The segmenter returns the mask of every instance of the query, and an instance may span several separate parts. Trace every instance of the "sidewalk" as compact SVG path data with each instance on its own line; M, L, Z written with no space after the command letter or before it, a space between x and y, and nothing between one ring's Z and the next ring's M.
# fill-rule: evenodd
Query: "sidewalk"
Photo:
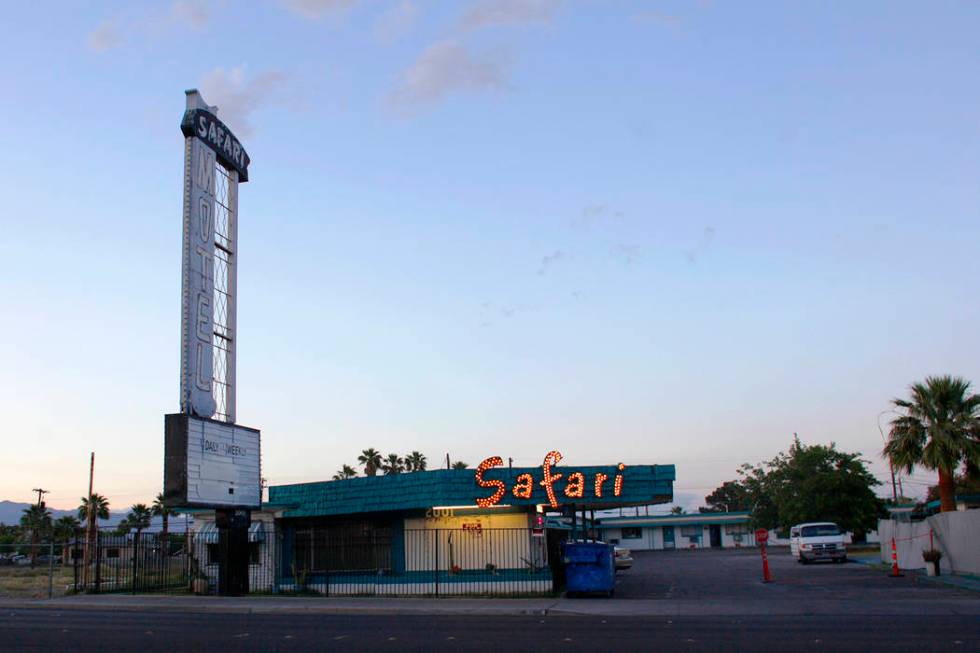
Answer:
M902 569L902 574L914 574L917 580L946 585L975 592L980 592L980 577L967 574L953 574L945 573L939 576L930 577L922 569L908 570ZM880 567L888 570L888 565L882 562L878 554L871 555L851 556L850 559L861 564L872 567Z
M766 615L921 615L980 614L980 601L970 598L949 598L922 603L915 601L886 601L801 599L790 601L780 599L744 601L739 600L589 599L470 599L448 598L441 599L275 597L219 597L134 595L82 595L44 600L20 600L0 599L0 609L9 610L24 609L140 611L257 614L366 614L389 615L424 614L428 615L557 616L644 617Z

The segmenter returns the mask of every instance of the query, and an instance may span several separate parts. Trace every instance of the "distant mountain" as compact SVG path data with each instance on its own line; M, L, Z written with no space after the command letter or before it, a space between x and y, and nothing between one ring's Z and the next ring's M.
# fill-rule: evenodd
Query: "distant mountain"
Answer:
M25 509L29 508L32 504L21 502L14 502L7 500L0 500L0 524L11 525L18 525ZM110 511L110 518L106 520L97 520L100 527L114 528L125 517L126 511ZM49 508L53 521L65 515L77 516L77 511ZM150 531L160 529L162 522L162 518L154 518L151 524ZM183 523L183 518L171 517L171 524ZM177 530L174 526L170 526L172 530Z

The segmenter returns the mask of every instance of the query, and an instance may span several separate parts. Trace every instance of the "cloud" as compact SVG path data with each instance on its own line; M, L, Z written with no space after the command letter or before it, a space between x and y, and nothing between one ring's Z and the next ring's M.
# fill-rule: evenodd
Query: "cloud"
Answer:
M182 24L186 23L195 29L202 29L207 26L210 19L210 11L207 3L203 0L179 0L174 2L171 8L172 17Z
M557 250L550 254L545 256L541 259L537 273L540 276L544 276L550 269L554 265L566 257L562 250Z
M614 255L618 257L627 267L631 267L636 260L641 256L641 249L635 245L620 243L615 246L614 250Z
M461 30L474 30L489 27L509 25L523 25L533 23L549 23L560 2L556 0L481 0L469 8L460 19L459 26Z
M676 25L680 23L682 19L678 16L666 14L662 12L654 10L643 10L632 15L631 20L637 23L656 23L668 25Z
M453 41L442 41L429 46L410 67L403 71L399 85L388 98L390 105L403 110L409 110L434 103L453 93L463 91L490 91L505 88L506 84L503 63L476 59L464 48Z
M394 41L409 32L417 19L419 11L417 5L411 0L405 0L390 7L380 15L375 25L375 36L383 41Z
M715 228L711 226L704 227L705 228L700 241L695 247L685 252L685 256L688 262L692 264L696 262L699 257L710 245L713 240L715 233Z
M341 13L347 10L357 3L357 0L284 0L284 4L286 8L307 18L317 20L325 16Z
M125 39L119 34L118 29L114 22L108 20L102 22L99 26L88 35L87 44L90 49L98 53L105 52L122 44Z
M274 100L276 91L285 83L287 76L280 71L267 71L247 80L242 66L227 71L222 68L215 69L201 81L200 86L202 93L208 102L218 106L220 119L227 124L242 138L247 137L254 132L251 122L251 116L254 111Z
M595 204L584 207L579 215L572 220L573 225L586 227L603 222L611 222L620 220L624 215L622 211L612 209L608 206L604 204Z

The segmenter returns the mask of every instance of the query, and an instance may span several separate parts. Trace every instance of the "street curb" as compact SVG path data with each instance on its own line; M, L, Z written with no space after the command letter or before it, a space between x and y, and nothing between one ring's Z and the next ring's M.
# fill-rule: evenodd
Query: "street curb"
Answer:
M0 610L37 609L63 611L109 610L115 612L142 612L244 614L263 614L352 615L356 614L377 615L490 616L547 616L550 612L550 607L538 608L522 608L506 607L500 608L448 606L441 608L431 606L353 606L349 605L285 606L211 605L190 604L185 605L162 603L130 602L93 603L83 602L73 603L57 600L0 601Z

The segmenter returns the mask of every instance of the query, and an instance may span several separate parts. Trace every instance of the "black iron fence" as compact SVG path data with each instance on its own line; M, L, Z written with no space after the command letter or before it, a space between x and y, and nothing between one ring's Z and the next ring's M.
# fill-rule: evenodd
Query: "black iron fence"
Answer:
M249 589L250 593L337 596L512 596L545 595L554 592L554 574L545 537L535 537L529 529L490 529L478 528L406 530L398 532L382 528L359 531L348 529L308 527L285 532L253 530L249 533ZM68 555L73 591L145 593L216 593L223 553L219 533L213 529L195 533L148 533L121 535L100 534L90 547L86 562L84 538L71 543Z
M278 591L341 596L370 595L403 596L432 596L543 595L553 592L553 575L548 563L547 547L543 537L535 537L528 528L486 529L475 525L471 528L406 530L397 535L378 528L367 533L338 535L324 529L308 528L295 531L292 553L284 546L282 556L290 565L278 578Z

